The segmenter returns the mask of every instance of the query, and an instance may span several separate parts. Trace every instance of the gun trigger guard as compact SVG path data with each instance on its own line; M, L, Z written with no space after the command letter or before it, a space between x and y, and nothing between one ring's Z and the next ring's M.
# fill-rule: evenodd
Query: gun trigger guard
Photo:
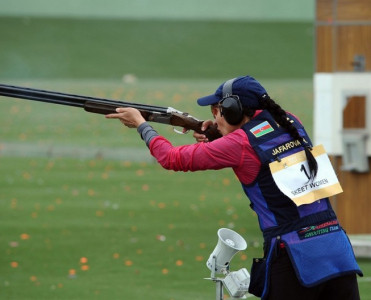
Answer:
M173 131L177 133L178 134L187 134L190 130L185 131L185 132L178 130L174 127L173 126Z

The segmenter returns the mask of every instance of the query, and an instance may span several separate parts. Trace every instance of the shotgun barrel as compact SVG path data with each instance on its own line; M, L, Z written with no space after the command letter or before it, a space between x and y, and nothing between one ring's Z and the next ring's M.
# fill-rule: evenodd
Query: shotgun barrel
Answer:
M221 137L215 125L209 127L206 131L202 131L201 129L203 121L195 118L186 113L177 110L171 107L164 107L121 101L117 101L101 98L62 93L31 88L22 87L10 85L0 84L0 95L3 96L50 103L78 107L82 108L86 111L99 114L104 114L115 113L117 107L130 107L138 109L144 118L148 121L176 126L182 127L188 130L193 130L199 133L205 134L208 138L211 141Z

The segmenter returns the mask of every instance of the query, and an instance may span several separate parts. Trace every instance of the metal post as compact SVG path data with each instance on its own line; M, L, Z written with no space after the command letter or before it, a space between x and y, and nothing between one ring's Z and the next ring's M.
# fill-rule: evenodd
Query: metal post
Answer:
M224 296L223 289L223 284L222 280L217 279L215 280L216 286L216 300L223 300Z

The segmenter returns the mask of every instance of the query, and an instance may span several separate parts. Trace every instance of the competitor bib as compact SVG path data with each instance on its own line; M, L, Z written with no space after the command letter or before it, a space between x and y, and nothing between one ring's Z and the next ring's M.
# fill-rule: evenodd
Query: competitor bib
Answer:
M270 169L274 180L280 190L298 206L315 202L317 200L335 195L340 193L343 191L324 147L321 145L313 147L312 152L318 164L318 173L312 182L310 179L310 173L308 164L304 150L281 159L281 161L276 161L269 164Z

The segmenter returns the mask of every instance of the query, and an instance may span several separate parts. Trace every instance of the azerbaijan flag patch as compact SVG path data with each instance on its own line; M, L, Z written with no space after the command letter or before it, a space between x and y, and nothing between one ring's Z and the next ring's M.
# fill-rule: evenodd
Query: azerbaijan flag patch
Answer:
M270 132L274 131L273 127L270 125L268 121L264 121L250 130L254 135L256 137L260 137Z

